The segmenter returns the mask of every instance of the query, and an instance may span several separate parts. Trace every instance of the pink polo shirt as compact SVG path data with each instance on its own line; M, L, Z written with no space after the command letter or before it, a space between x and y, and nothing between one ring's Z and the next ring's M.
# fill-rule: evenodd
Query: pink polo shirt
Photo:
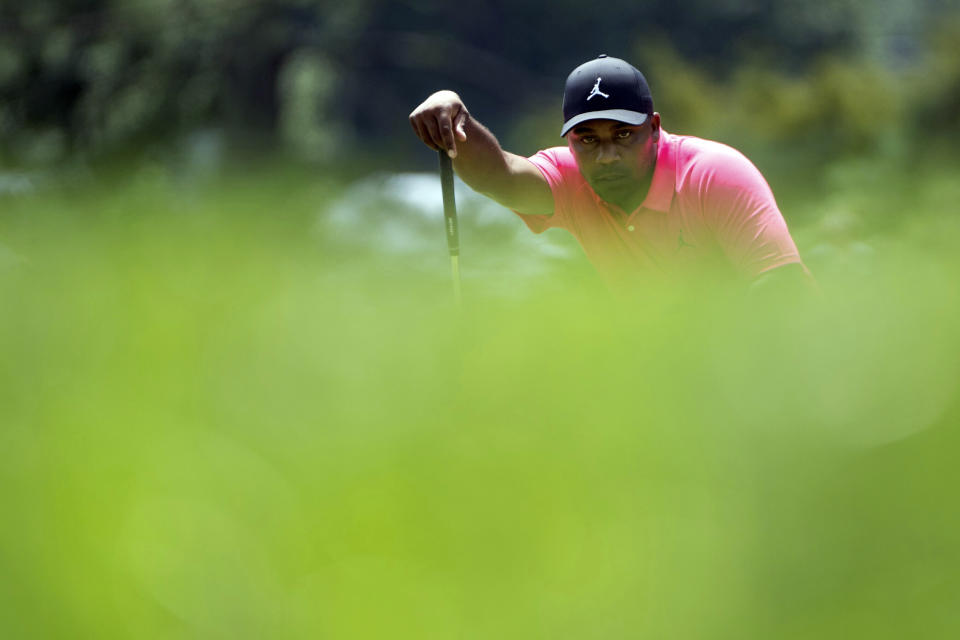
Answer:
M661 129L655 169L647 196L637 209L629 213L601 199L585 181L569 148L556 147L540 151L530 159L546 178L554 196L554 213L550 216L518 214L536 234L554 226L566 229L576 237L591 262L608 283L617 285L702 274L704 270L750 280L773 268L802 261L768 185L757 168L744 155L729 146L689 136L671 135Z

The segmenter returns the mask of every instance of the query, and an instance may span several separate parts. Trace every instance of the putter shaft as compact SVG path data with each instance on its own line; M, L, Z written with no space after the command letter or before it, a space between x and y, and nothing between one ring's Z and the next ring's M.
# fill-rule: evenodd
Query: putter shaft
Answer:
M445 150L439 150L439 157L442 193L443 197L445 226L448 249L451 260L454 293L456 301L460 303L459 240L458 222L454 189L452 161Z

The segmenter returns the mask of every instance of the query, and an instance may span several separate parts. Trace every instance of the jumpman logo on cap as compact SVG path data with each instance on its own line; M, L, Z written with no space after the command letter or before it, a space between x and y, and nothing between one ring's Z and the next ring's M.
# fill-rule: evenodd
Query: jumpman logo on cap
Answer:
M598 77L594 86L591 92L587 97L587 101L598 95L599 95L605 98L610 98L609 94L603 93L600 89L600 83L602 78Z

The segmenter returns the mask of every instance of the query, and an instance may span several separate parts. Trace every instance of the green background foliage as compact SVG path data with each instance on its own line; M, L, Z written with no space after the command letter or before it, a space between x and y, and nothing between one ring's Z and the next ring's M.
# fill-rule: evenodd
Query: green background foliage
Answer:
M225 128L230 137L252 136L267 145L279 143L310 159L328 159L353 147L376 148L374 155L408 162L415 144L402 128L402 116L431 91L446 85L461 92L475 112L512 143L529 149L554 141L562 78L572 67L602 51L630 59L649 74L660 111L676 129L707 136L724 129L733 143L743 136L772 134L777 142L826 138L822 152L863 152L900 129L957 133L956 2L888 0L881 5L843 0L799 4L763 1L671 3L611 1L603 11L584 11L581 3L557 2L548 10L535 1L487 2L466 7L442 2L333 2L301 0L146 0L137 2L8 0L0 10L0 156L13 163L58 161L73 154L99 154L140 149L145 142L206 127Z
M746 637L953 638L960 524L955 500L960 341L959 226L944 210L959 196L953 176L925 179L926 199L895 232L871 235L867 261L841 227L808 254L825 292L821 303L753 301L719 290L653 291L638 301L610 299L582 280L517 296L521 273L483 274L477 267L486 252L504 258L498 239L464 226L464 308L453 307L438 217L436 252L385 257L373 247L345 249L339 237L314 224L317 206L342 188L311 173L256 166L204 183L188 183L156 167L91 186L64 186L6 200L0 232L25 258L0 272L1 490L5 525L0 531L0 626L7 637L321 638Z

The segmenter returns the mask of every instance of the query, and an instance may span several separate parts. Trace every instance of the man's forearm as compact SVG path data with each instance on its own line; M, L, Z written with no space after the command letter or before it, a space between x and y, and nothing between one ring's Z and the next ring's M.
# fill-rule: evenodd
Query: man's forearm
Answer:
M464 123L464 130L466 134L466 140L458 142L456 156L453 161L454 168L462 180L476 191L495 198L498 194L503 193L511 175L508 154L502 148L493 133L473 117L468 114Z

